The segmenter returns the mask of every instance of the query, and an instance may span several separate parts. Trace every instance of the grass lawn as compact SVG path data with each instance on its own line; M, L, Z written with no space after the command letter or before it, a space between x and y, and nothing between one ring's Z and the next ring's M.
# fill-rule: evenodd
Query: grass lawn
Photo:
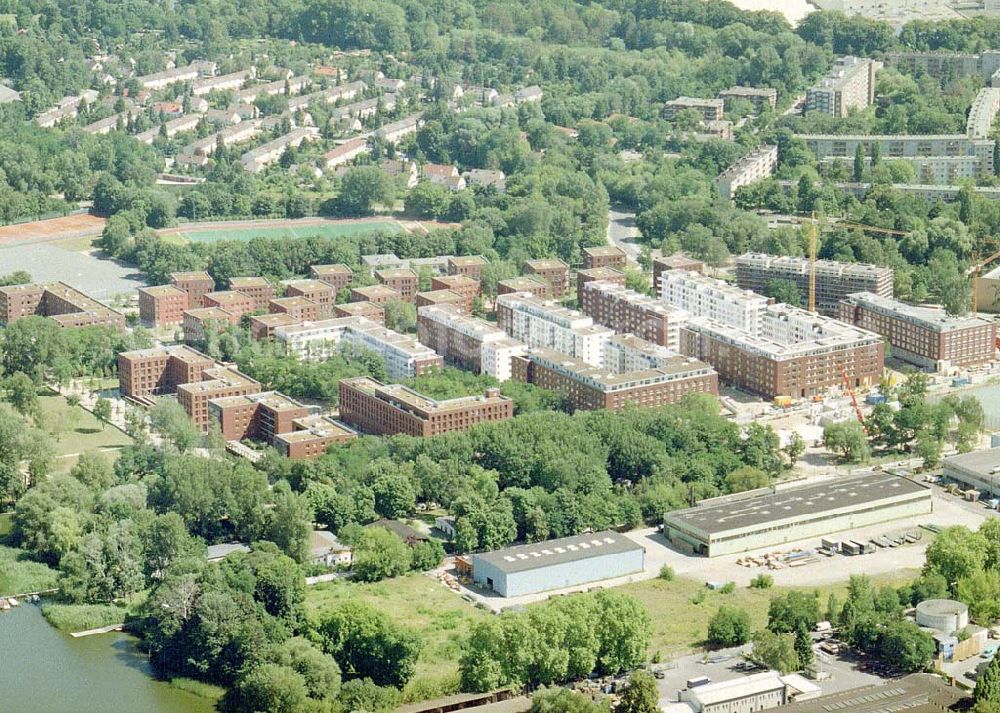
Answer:
M177 677L169 680L169 684L173 687L210 700L219 700L226 694L226 689L215 685L189 678Z
M64 632L69 633L88 630L125 622L127 609L112 605L79 605L48 603L43 605L42 610L43 615L50 625Z
M63 396L51 393L44 393L38 400L45 430L51 434L54 442L56 458L54 472L66 472L75 464L78 454L91 450L112 449L120 448L131 443L131 439L121 431L110 425L102 428L101 423L90 413L78 406L72 407L68 404ZM114 454L107 454L110 459L114 459Z
M26 559L21 550L14 548L0 545L0 595L18 594L55 588L60 573L46 565Z
M80 236L57 241L53 243L56 247L73 252L83 252L96 247L95 243L98 238L95 236Z
M0 543L11 533L13 526L13 512L8 513L0 513Z
M665 659L690 653L703 645L709 619L723 603L743 609L750 614L754 630L762 628L766 625L769 602L774 597L795 588L777 587L763 589L738 588L729 595L707 590L703 582L679 577L672 581L653 579L622 586L617 590L634 595L644 603L651 617L653 633L650 653L658 652ZM897 572L890 576L872 577L876 586L900 586L913 579L918 573L914 570ZM814 588L819 592L821 613L825 610L829 594L834 592L842 603L846 597L847 585L845 581L835 585L826 585ZM704 598L699 605L692 601L703 592Z
M338 581L320 584L309 588L306 601L307 609L311 617L335 606L338 602L351 598L360 598L398 622L416 629L420 634L424 643L415 675L403 691L407 701L420 700L458 691L458 660L461 652L460 647L472 624L488 615L426 575L416 573L373 584L357 584Z
M255 237L278 238L319 236L329 238L369 233L379 231L394 233L401 232L401 228L397 223L388 221L367 221L354 223L337 223L288 226L187 230L179 231L175 234L189 241L210 243L224 240L247 241Z

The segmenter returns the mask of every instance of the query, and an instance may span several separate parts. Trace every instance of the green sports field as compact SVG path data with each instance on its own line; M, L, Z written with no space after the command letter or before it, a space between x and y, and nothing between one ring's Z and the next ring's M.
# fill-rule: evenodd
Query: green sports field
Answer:
M215 229L200 229L171 231L171 234L191 242L246 241L256 237L274 238L319 236L333 238L379 231L392 233L401 232L402 228L398 223L386 221L368 221L353 223L340 223L254 227L238 227Z

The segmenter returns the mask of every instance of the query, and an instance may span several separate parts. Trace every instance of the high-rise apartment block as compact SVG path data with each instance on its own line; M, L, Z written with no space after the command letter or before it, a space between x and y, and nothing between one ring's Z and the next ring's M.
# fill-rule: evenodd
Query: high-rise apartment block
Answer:
M274 287L267 279L262 277L251 276L249 277L233 277L229 279L229 290L240 292L247 295L252 299L254 304L253 311L259 311L267 308L268 302L276 296L276 291Z
M203 307L203 296L215 290L214 280L207 272L202 271L178 272L170 274L170 284L188 294L188 309L194 309Z
M158 286L144 287L137 289L140 320L143 325L155 328L182 324L183 319L183 312L188 308L188 298L187 293L171 285L160 285Z
M63 328L95 326L109 326L120 330L125 328L125 319L122 314L62 282L40 284L25 284L0 287L0 323L8 325L20 318L28 316L41 316L49 318Z
M851 109L862 109L872 105L874 100L875 74L882 68L882 63L871 59L846 56L836 62L830 73L817 84L807 90L805 112L819 112L840 118L846 117Z
M576 287L577 303L582 307L584 296L584 286L590 282L599 281L619 285L624 287L626 282L626 274L612 267L599 267L597 268L579 270L576 274L577 282Z
M524 275L529 276L536 276L548 282L552 297L560 298L567 293L569 285L569 266L561 260L556 258L529 260L524 265Z
M769 145L763 145L756 148L724 171L716 179L720 194L725 200L731 200L739 188L770 176L774 174L778 163L778 151L777 146Z
M581 302L581 310L599 324L610 328L616 332L633 334L651 343L665 347L675 352L679 351L679 330L687 318L687 312L618 284L602 281L594 281L584 284Z
M337 292L348 286L353 279L353 271L347 265L339 264L312 265L310 268L310 277L323 282L329 285Z
M544 347L575 357L595 366L602 366L604 344L613 334L611 329L595 325L593 319L578 311L565 308L554 302L541 300L525 293L498 296L496 302L497 325L505 330L512 337L532 348Z
M620 247L608 245L604 246L587 247L583 249L584 268L588 269L606 267L617 268L626 266L627 260L626 254Z
M468 316L454 306L441 305L424 307L418 310L418 337L420 342L430 347L448 361L466 369L490 375L501 382L511 378L511 357L524 353L525 344L508 336L506 332L484 320Z

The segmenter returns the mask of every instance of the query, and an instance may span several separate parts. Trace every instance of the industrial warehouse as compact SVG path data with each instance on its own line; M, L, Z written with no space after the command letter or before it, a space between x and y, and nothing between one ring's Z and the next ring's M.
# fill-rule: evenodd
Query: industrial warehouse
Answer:
M900 518L932 513L931 491L924 486L902 477L884 473L871 473L764 493L756 496L734 496L714 499L689 509L666 513L663 534L677 548L710 557L738 553L877 524Z
M504 597L515 597L643 572L645 549L624 535L609 530L518 546L472 555L472 577L474 581Z

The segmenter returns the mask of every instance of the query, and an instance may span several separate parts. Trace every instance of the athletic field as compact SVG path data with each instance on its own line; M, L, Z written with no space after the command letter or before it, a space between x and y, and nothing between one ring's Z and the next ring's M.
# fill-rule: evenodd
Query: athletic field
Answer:
M191 242L246 241L256 237L273 238L290 238L316 236L331 238L377 232L399 233L403 231L402 225L394 221L359 221L355 222L323 222L300 224L234 226L230 225L210 228L200 227L187 230L180 228L165 232Z

